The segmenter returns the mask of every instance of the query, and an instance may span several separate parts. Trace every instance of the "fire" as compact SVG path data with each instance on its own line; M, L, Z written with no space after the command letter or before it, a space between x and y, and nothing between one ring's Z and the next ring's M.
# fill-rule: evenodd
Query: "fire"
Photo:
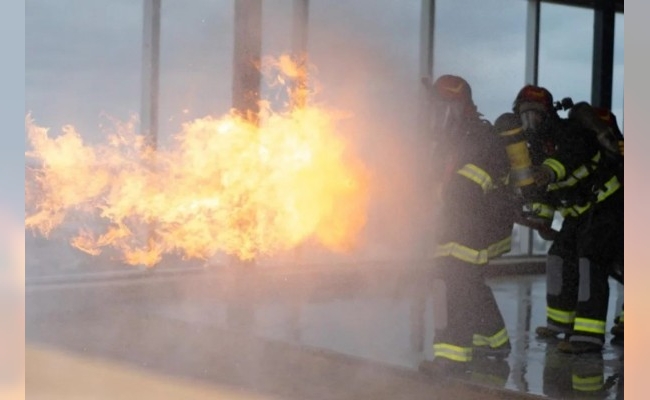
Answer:
M311 238L333 251L345 251L357 244L359 235L365 224L369 189L369 174L362 162L353 156L350 144L335 126L342 114L315 105L293 106L276 111L264 102L258 123L252 123L233 111L221 117L208 116L184 123L169 148L152 149L136 130L137 117L125 122L115 120L104 144L88 145L72 125L64 126L58 137L51 136L48 129L37 124L30 114L25 117L26 132L31 148L26 154L38 166L30 172L26 187L26 227L46 237L66 221L82 219L85 225L71 241L72 246L95 256L107 249L117 250L127 264L153 266L161 260L164 254L179 253L188 258L206 259L220 252L236 256L244 260L292 249ZM278 65L288 62L283 57Z

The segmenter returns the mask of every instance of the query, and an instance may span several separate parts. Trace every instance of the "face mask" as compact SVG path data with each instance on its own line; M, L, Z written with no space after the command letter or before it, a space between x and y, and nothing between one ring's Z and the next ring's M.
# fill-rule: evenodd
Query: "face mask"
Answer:
M542 130L545 119L545 117L543 113L537 110L526 110L528 111L521 112L520 115L523 130L527 132L534 133L538 133Z
M454 135L463 127L465 105L458 101L437 101L434 103L432 119L433 129L436 136Z

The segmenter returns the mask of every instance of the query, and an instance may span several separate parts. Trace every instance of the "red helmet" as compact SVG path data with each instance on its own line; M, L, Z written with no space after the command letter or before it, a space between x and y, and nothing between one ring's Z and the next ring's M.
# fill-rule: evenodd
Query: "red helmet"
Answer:
M545 88L532 85L526 85L518 93L513 106L513 111L517 114L531 109L535 109L545 113L550 113L555 111L553 104L553 95Z
M553 104L553 98L550 92L545 88L532 85L525 85L519 92L514 102L513 107L514 113L520 117L523 129L529 132L541 133L547 125L550 117L557 114Z
M440 99L446 101L457 101L468 104L473 104L472 97L471 88L467 81L460 77L453 75L442 75L433 84L434 95Z
M605 108L595 107L593 107L594 111L599 118L600 119L605 122L606 122L608 126L612 127L616 124L616 120L615 116L611 113L611 111Z
M453 134L456 130L461 129L467 119L477 116L476 107L472 99L472 95L471 88L467 81L458 76L452 75L442 75L431 86L433 95L434 117L435 130Z
M605 108L593 107L594 111L598 118L605 122L613 131L615 136L618 143L618 149L621 155L624 155L624 150L623 135L618 125L616 117L611 111Z

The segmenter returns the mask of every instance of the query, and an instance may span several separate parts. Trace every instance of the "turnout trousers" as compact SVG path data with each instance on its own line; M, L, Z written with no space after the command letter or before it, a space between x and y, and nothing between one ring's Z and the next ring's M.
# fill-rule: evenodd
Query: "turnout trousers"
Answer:
M578 255L579 285L575 319L573 328L574 332L569 341L588 342L603 345L606 328L606 322L609 300L609 277L612 273L612 269L620 263L623 257L624 240L623 215L623 190L618 190L603 202L599 203L582 217L578 229Z
M472 360L473 348L483 346L494 349L509 345L509 340L504 321L491 288L485 283L484 274L486 266L469 263L452 257L441 257L436 259L444 284L446 295L446 317L436 316L436 325L433 344L434 357L440 357L461 362L468 362Z
M578 217L568 216L563 220L562 225L548 252L546 260L546 300L547 304L546 311L548 327L559 332L568 333L572 332L575 318L576 306L578 298L579 278L577 245L579 221Z

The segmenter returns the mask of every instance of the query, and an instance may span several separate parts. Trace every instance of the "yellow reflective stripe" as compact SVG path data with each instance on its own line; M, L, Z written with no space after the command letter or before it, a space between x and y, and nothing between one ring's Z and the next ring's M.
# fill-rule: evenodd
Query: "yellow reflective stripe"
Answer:
M488 337L481 335L477 334L473 334L473 345L476 346L487 346L490 344L489 339Z
M589 175L589 169L583 165L571 173L568 178L559 182L555 183L549 185L549 190L555 190L568 187L574 186L579 180L584 178Z
M437 343L433 345L433 349L434 357L441 357L456 361L463 362L468 362L472 360L472 347L462 347L444 343Z
M590 175L589 174L589 170L585 165L581 165L580 167L573 171L567 181L573 181L572 185L573 184L579 180L585 178Z
M561 181L565 179L566 173L565 167L558 161L552 158L547 158L549 159L544 160L543 164L551 168L554 172L556 177L555 181Z
M618 145L620 154L623 156L624 156L624 141L620 140L622 141L618 141Z
M531 211L537 216L549 219L552 219L555 211L555 209L551 206L547 204L539 203L532 203L531 206Z
M597 198L596 203L600 203L606 199L618 190L621 186L616 176L613 176L609 181L605 183L605 189L599 189L597 193ZM578 216L590 209L592 203L589 203L583 206L574 205L570 207L561 209L561 213L563 217L567 215Z
M576 313L573 311L570 312L557 309L547 306L547 317L552 320L564 324L571 324L574 322Z
M573 373L572 378L572 386L574 390L586 392L591 392L601 390L604 386L604 378L602 374L594 376L582 377Z
M503 345L508 342L509 338L508 339L508 334L505 328L504 328L498 332L490 338L491 347L495 348Z
M569 177L563 180L556 179L558 180L558 182L549 184L548 188L550 192L551 191L573 186L579 181L589 176L589 168L585 165L581 165L572 172ZM590 160L594 163L597 163L600 159L600 151Z
M559 208L560 213L562 216L563 217L571 216L572 217L576 217L580 214L578 212L573 209L573 207L569 207L565 208Z
M493 258L507 252L511 250L511 241L512 239L510 235L509 237L503 239L489 246L487 250L488 252L488 258Z
M508 337L507 330L503 328L495 334L491 336L485 336L477 334L473 334L473 346L490 346L491 348L495 348L499 347L503 345L508 341Z
M576 205L572 206L571 208L574 212L576 216L583 214L585 212L590 209L591 205L591 203L589 203L584 206L580 206Z
M520 133L524 129L521 127L517 127L519 128L515 128L501 132L499 132L499 135L503 137L510 136Z
M613 176L609 181L605 183L605 190L599 189L597 193L597 203L601 202L617 191L620 187L620 183L617 177Z
M489 259L497 256L509 251L511 247L511 237L507 237L497 242L492 244L485 249L480 250L476 250L468 247L456 242L450 242L438 246L435 252L434 257L450 256L466 262L479 265L486 264Z
M624 323L624 311L622 310L619 316L619 321L620 323Z
M455 242L451 242L443 245L439 245L436 250L434 257L451 256L466 262L479 265L488 263L488 255L487 250L475 250Z
M578 331L599 334L605 334L605 329L606 325L605 321L577 317L574 322L574 331Z
M473 164L467 164L457 171L458 174L467 178L476 183L486 192L494 187L492 179L488 173L482 169Z

